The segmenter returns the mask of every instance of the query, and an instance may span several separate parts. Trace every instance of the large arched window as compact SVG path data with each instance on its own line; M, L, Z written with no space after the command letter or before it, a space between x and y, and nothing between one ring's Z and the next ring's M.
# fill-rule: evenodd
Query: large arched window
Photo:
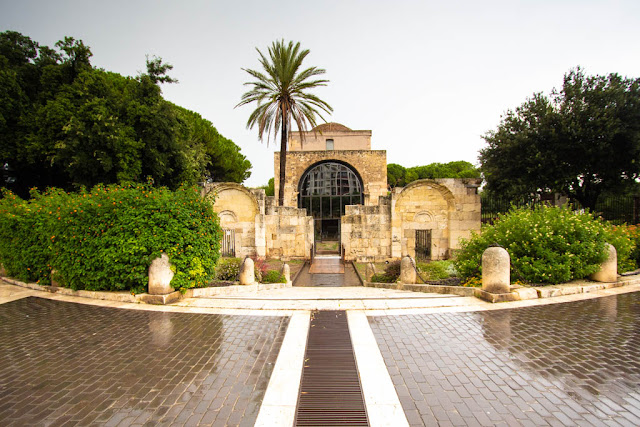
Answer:
M316 230L324 237L330 237L338 231L340 217L345 214L345 206L350 205L362 204L362 182L356 171L345 164L331 161L321 163L313 166L304 173L299 185L299 207L307 209L307 214L313 216L316 222Z

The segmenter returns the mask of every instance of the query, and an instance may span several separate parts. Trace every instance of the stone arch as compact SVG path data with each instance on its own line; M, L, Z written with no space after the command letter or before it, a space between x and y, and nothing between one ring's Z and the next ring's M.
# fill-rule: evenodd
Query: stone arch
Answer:
M252 192L242 185L235 183L221 183L213 185L211 189L207 194L208 197L215 196L214 207L214 211L220 215L225 212L227 216L233 215L234 222L255 222L255 215L260 214L260 206L256 197Z
M216 183L205 189L206 192L205 197L210 198L213 202L213 209L218 214L221 226L226 229L233 230L235 252L236 256L243 257L247 255L257 255L256 236L256 219L261 213L260 205L257 198L252 192L242 185L235 183Z
M233 211L227 210L225 210L218 213L218 216L220 220L220 226L223 228L233 228L233 225L238 221L237 216Z
M394 250L394 256L416 255L416 230L430 230L431 240L431 246L430 250L432 259L442 259L448 257L450 246L450 216L456 210L455 198L450 189L443 185L432 180L425 179L415 181L403 188L397 196L395 200L392 224L392 230Z

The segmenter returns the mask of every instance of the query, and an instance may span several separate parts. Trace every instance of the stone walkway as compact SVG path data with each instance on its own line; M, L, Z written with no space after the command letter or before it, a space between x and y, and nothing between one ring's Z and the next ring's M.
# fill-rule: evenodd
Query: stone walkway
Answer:
M472 298L421 294L370 288L291 288L211 300L228 302L226 307L206 307L206 298L184 300L179 306L157 306L73 297L30 290L0 283L0 425L292 425L311 310L326 305L345 304L370 425L640 425L640 284L584 294L492 305ZM262 309L250 310L252 304Z

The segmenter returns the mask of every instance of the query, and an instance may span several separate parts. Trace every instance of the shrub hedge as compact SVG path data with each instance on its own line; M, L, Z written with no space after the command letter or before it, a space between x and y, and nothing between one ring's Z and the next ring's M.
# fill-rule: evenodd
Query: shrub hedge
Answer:
M462 242L461 249L456 255L455 267L463 278L477 277L481 276L481 257L485 249L491 245L503 246L510 254L513 280L523 280L527 282L554 284L587 277L598 270L600 264L606 259L605 242L611 243L618 250L618 264L621 271L629 269L631 263L629 257L634 245L625 232L595 218L588 212L575 212L567 207L552 207L541 206L534 208L513 208L492 225L483 226L481 234L473 234L471 238Z
M168 255L175 270L172 286L177 289L205 286L213 276L215 265L218 259L221 234L217 218L210 202L201 197L197 188L184 186L175 191L144 185L116 186L95 186L91 191L68 193L53 188L42 194L34 190L28 202L6 192L0 200L0 260L9 275L24 280L50 284L52 270L59 285L75 289L98 290L128 290L142 293L148 287L148 269L151 262L163 252Z

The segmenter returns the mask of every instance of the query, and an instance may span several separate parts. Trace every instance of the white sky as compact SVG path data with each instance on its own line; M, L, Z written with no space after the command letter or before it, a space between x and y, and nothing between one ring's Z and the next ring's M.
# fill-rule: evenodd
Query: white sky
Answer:
M631 77L640 77L640 1L636 0L408 1L345 0L333 1L270 0L234 1L69 0L65 1L0 0L0 31L15 30L51 47L66 35L83 40L93 51L92 65L127 75L136 75L145 69L145 54L157 55L175 66L170 75L181 80L178 85L163 85L164 98L209 118L222 135L233 140L252 163L252 176L244 184L251 186L264 185L273 174L273 152L279 144L259 144L256 130L245 129L251 106L234 109L245 89L242 84L250 78L240 68L258 68L256 46L263 51L276 39L299 41L310 53L304 65L326 68L329 85L314 92L334 107L334 114L326 120L341 123L353 129L372 129L372 149L387 149L387 160L407 167L462 159L477 164L478 150L485 145L481 135L497 126L503 111L520 105L531 94L561 86L563 74L579 64L589 74L617 73Z

